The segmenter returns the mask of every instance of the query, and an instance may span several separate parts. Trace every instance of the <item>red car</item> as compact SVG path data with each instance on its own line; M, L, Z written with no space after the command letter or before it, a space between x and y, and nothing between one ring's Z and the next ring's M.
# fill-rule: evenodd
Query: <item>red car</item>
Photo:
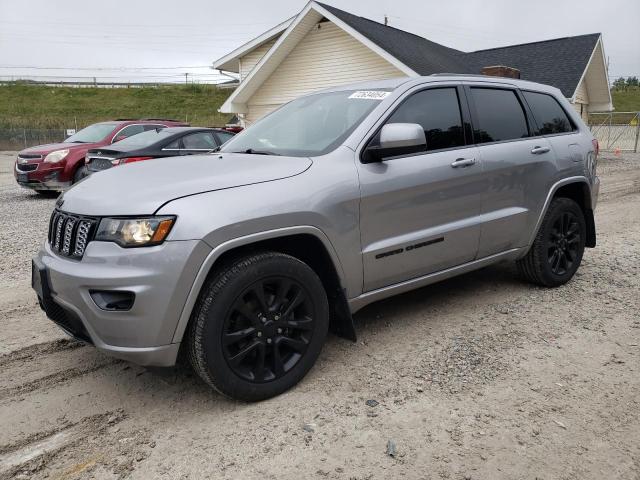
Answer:
M61 143L36 146L25 149L18 153L14 170L16 181L23 187L35 190L41 193L49 191L61 191L82 179L86 153L90 149L112 144L136 134L146 131L161 128L177 126L188 126L188 124L171 120L155 119L146 119L142 120L121 120L97 123L89 126L79 131Z

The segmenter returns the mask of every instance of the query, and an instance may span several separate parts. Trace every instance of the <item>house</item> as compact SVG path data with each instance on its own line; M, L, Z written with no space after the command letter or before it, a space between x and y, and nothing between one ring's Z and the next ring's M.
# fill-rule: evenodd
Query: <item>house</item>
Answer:
M601 34L589 34L465 53L436 43L416 35L361 17L322 3L311 1L296 15L214 62L213 68L238 74L241 82L221 108L221 112L237 114L243 125L249 125L281 105L299 96L332 86L368 80L418 76L444 73L487 74L517 77L558 87L585 119L591 111L611 111L612 107L606 63Z

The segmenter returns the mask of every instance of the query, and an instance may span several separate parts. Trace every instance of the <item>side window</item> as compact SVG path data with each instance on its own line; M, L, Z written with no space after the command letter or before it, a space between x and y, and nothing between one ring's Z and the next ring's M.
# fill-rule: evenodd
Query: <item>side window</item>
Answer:
M402 103L398 109L393 113L386 123L418 123L424 128L427 144L427 151L463 146L465 142L458 96L455 88L435 88L421 91L414 94Z
M166 128L166 125L146 124L144 126L143 124L144 131L156 130L160 130Z
M175 140L164 147L163 150L179 150L181 147L181 143L180 139L176 139L178 140Z
M142 125L129 125L123 129L114 137L113 142L116 142L145 131L144 126Z
M221 143L222 144L231 139L234 135L230 133L221 131L216 131L216 135L217 135Z
M527 122L524 111L515 91L506 89L476 88L472 87L471 90L475 107L477 125L474 125L475 143L483 143L510 140L529 137Z
M536 120L538 127L535 132L536 135L541 135L563 133L570 132L574 130L572 123L564 110L560 105L557 100L550 95L541 93L524 91L523 94Z
M182 140L184 149L204 150L208 150L216 148L217 144L213 136L210 132L200 132L198 133L192 134L185 136Z

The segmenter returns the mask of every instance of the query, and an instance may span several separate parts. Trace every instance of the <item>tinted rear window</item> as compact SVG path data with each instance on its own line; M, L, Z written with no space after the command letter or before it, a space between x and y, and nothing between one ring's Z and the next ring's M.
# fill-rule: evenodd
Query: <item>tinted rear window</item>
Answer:
M515 92L511 90L484 88L471 88L476 111L477 123L474 127L475 143L483 143L524 138L529 136L525 113Z
M425 132L427 143L427 150L434 150L461 146L465 144L459 103L456 88L438 88L425 90L414 94L405 101L393 114L386 123L416 123L421 125Z
M550 95L541 93L524 91L523 94L535 118L537 125L535 133L537 135L556 134L570 132L574 130L572 123L566 113L555 98Z

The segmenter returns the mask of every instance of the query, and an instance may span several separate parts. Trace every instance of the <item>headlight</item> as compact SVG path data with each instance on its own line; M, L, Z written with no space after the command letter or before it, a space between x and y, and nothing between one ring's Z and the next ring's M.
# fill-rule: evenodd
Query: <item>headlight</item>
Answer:
M62 150L58 150L50 153L45 157L44 162L49 163L57 163L61 161L68 155L69 151L68 149L64 149Z
M134 247L158 245L163 242L168 235L175 221L175 217L171 216L154 216L156 217L133 218L103 218L100 222L95 238L96 241L109 241L114 242L123 247Z

